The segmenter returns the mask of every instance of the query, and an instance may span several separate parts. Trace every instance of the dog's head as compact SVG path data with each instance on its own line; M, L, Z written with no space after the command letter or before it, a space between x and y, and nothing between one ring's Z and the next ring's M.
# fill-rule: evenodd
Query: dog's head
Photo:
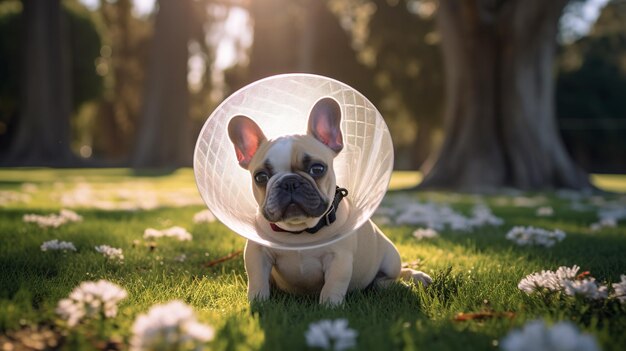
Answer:
M252 177L253 192L261 214L268 222L277 224L281 228L291 231L299 231L315 226L331 205L335 194L336 182L332 161L343 148L343 139L340 127L341 111L339 104L333 98L322 98L312 108L309 116L307 134L282 136L273 140L268 140L258 125L248 117L240 115L233 117L230 121L228 127L229 136L233 144L240 166L249 171Z

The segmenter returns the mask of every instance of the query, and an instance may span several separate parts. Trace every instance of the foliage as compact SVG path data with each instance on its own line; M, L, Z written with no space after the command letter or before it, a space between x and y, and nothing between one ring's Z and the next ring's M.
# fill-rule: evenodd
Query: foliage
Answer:
M557 104L557 113L564 139L570 150L581 165L592 171L611 172L620 172L626 169L625 159L626 141L622 136L626 126L626 104L626 32L626 28L623 24L626 17L626 6L619 3L609 3L604 9L590 35L561 48L556 94Z
M378 105L385 116L391 116L391 129L396 146L408 153L404 156L411 158L404 167L415 168L421 164L434 147L432 139L434 131L442 126L444 84L443 67L443 58L440 50L439 35L435 25L436 3L432 1L422 1L408 0L394 1L376 0L368 2L374 9L368 24L368 34L359 50L360 56L374 71L373 79L382 95Z
M244 349L253 350L304 349L307 326L321 319L348 318L350 327L358 331L357 350L399 349L446 349L483 350L493 348L508 331L536 318L543 318L551 322L569 320L596 337L604 350L621 350L626 343L626 307L615 303L589 303L585 300L554 298L544 299L526 295L517 288L519 280L531 273L560 266L578 264L601 281L616 282L626 271L623 225L592 233L587 226L595 220L595 212L575 212L564 199L548 194L493 195L481 197L505 223L502 227L486 227L467 233L444 230L437 239L417 241L412 237L413 227L381 227L398 247L405 262L420 259L419 268L431 274L435 281L430 288L394 286L386 290L371 289L349 294L344 306L334 309L319 306L315 297L297 297L275 291L269 302L249 304L246 299L246 278L241 256L206 269L205 263L242 248L245 241L218 223L193 224L192 217L204 206L168 207L134 211L75 208L84 221L46 229L22 222L23 214L59 212L59 197L87 183L96 189L127 194L148 183L164 193L195 187L191 170L183 170L173 174L134 174L126 169L56 170L0 170L0 192L29 193L31 201L5 203L0 217L0 334L21 331L28 333L35 328L59 323L54 311L57 303L82 281L104 279L114 282L128 291L128 298L122 301L117 317L104 320L101 326L87 322L69 333L62 342L70 349L104 348L113 344L123 348L128 343L133 320L153 305L179 299L194 307L199 321L214 326L217 334L211 349L224 350ZM567 239L551 248L517 246L504 238L508 228L517 225L530 225L567 231ZM451 203L455 210L466 211L479 198L475 195L435 192L431 193L405 193L413 200ZM150 227L163 228L181 224L193 234L192 242L163 238L153 244L142 239L143 230ZM544 205L553 206L555 218L535 217L535 208L518 206L515 201L523 196L536 198L545 195ZM490 312L514 312L516 318L496 318L458 322L454 320L459 312ZM92 248L101 243L124 249L125 263L113 265ZM78 252L41 252L40 243L54 238L74 242ZM186 253L185 262L175 259ZM612 200L617 197L608 195L603 200ZM622 176L618 182L623 185L626 181ZM100 327L102 334L93 332Z
M101 7L96 16L103 29L103 46L97 62L97 69L103 77L105 84L104 94L98 103L96 111L88 128L85 132L93 136L92 146L95 157L107 160L115 160L127 156L133 144L141 106L145 75L149 52L149 44L152 33L152 23L150 19L138 18L132 15L132 5L130 0L120 0L115 2L101 1Z
M69 40L68 52L71 61L72 93L73 110L77 110L82 104L99 97L102 93L103 85L102 79L96 72L94 62L100 54L101 37L90 14L80 6L64 6L64 12ZM0 145L8 145L8 133L4 134L12 125L19 112L21 82L23 70L29 68L23 67L21 39L21 6L17 5L15 1L6 1L0 5L4 9L0 11Z

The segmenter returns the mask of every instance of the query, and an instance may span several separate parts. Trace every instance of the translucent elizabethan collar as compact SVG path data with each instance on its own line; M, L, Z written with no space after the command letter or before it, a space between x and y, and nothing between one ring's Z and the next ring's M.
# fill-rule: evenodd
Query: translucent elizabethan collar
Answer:
M307 74L285 74L270 77L254 82L231 95L214 111L204 124L196 144L194 156L194 171L199 192L210 210L221 222L243 237L268 247L280 249L305 249L318 247L332 243L352 233L370 218L380 203L387 189L392 171L394 159L392 141L387 127L382 117L370 101L357 91L344 83L322 76ZM300 245L272 240L256 232L255 223L258 206L252 191L252 178L249 172L239 166L234 148L228 135L227 127L231 118L237 115L246 115L256 122L269 140L285 135L296 134L306 134L309 113L314 104L323 97L333 97L341 107L341 127L345 146L333 162L338 185L350 191L347 198L353 208L347 222L336 236ZM308 236L312 234L303 233L298 235Z

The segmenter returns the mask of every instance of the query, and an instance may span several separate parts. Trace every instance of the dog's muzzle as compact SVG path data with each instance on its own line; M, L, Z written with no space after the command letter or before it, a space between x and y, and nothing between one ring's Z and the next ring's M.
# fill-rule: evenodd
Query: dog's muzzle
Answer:
M271 222L276 222L300 216L309 217L318 217L323 215L328 207L328 203L313 184L308 179L296 174L290 174L284 176L278 180L268 190L263 213L267 220Z

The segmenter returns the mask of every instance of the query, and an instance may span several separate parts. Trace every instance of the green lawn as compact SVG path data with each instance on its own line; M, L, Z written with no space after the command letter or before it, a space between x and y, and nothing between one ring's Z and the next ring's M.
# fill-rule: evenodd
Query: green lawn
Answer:
M576 264L605 284L615 283L626 270L626 232L624 224L594 232L588 227L597 220L596 209L606 203L626 205L624 194L609 194L582 199L587 211L570 209L570 201L552 194L522 194L554 209L554 217L536 217L536 206L516 206L513 195L501 194L481 197L504 222L502 226L485 226L468 233L443 229L438 238L418 241L411 235L416 227L380 227L397 245L404 261L420 260L420 269L432 275L434 282L429 288L394 286L385 290L372 289L348 294L344 305L335 309L319 306L315 297L295 297L275 291L269 302L250 305L246 298L246 277L241 256L207 268L207 263L243 248L245 241L219 223L194 224L193 215L205 208L198 201L192 171L187 169L167 174L158 172L138 174L123 169L51 170L0 169L0 347L9 340L33 335L33 330L51 330L53 336L64 349L127 348L134 318L156 304L178 299L194 307L199 321L213 326L217 334L209 349L226 350L297 350L306 348L305 333L310 323L323 319L347 318L350 326L358 332L357 350L481 350L498 349L498 343L509 331L537 318L552 322L568 320L595 337L604 350L626 350L626 307L613 300L591 301L580 298L557 296L527 296L516 287L521 278L534 272ZM129 297L122 301L117 317L102 321L89 321L69 330L55 313L57 303L82 281L106 279L126 289ZM504 238L509 229L517 225L529 225L550 229L561 228L568 236L551 248L518 246ZM22 220L23 214L49 214L68 207L82 216L84 221L64 225L58 228L42 228ZM404 194L417 200L448 203L456 210L466 213L480 199L472 194L414 193ZM183 227L193 234L193 240L180 242L170 238L157 239L154 245L141 237L146 228L167 228L175 225ZM98 209L88 204L76 189L88 189L92 195L109 203L127 203L130 209ZM514 312L514 317L455 322L457 313L485 312ZM39 245L54 238L75 243L78 252L42 252ZM594 176L595 183L613 191L626 191L626 176ZM122 248L125 258L122 264L107 260L93 248L102 244ZM420 180L417 173L398 173L391 182L394 188L409 186ZM183 253L187 257L183 263L176 259Z

